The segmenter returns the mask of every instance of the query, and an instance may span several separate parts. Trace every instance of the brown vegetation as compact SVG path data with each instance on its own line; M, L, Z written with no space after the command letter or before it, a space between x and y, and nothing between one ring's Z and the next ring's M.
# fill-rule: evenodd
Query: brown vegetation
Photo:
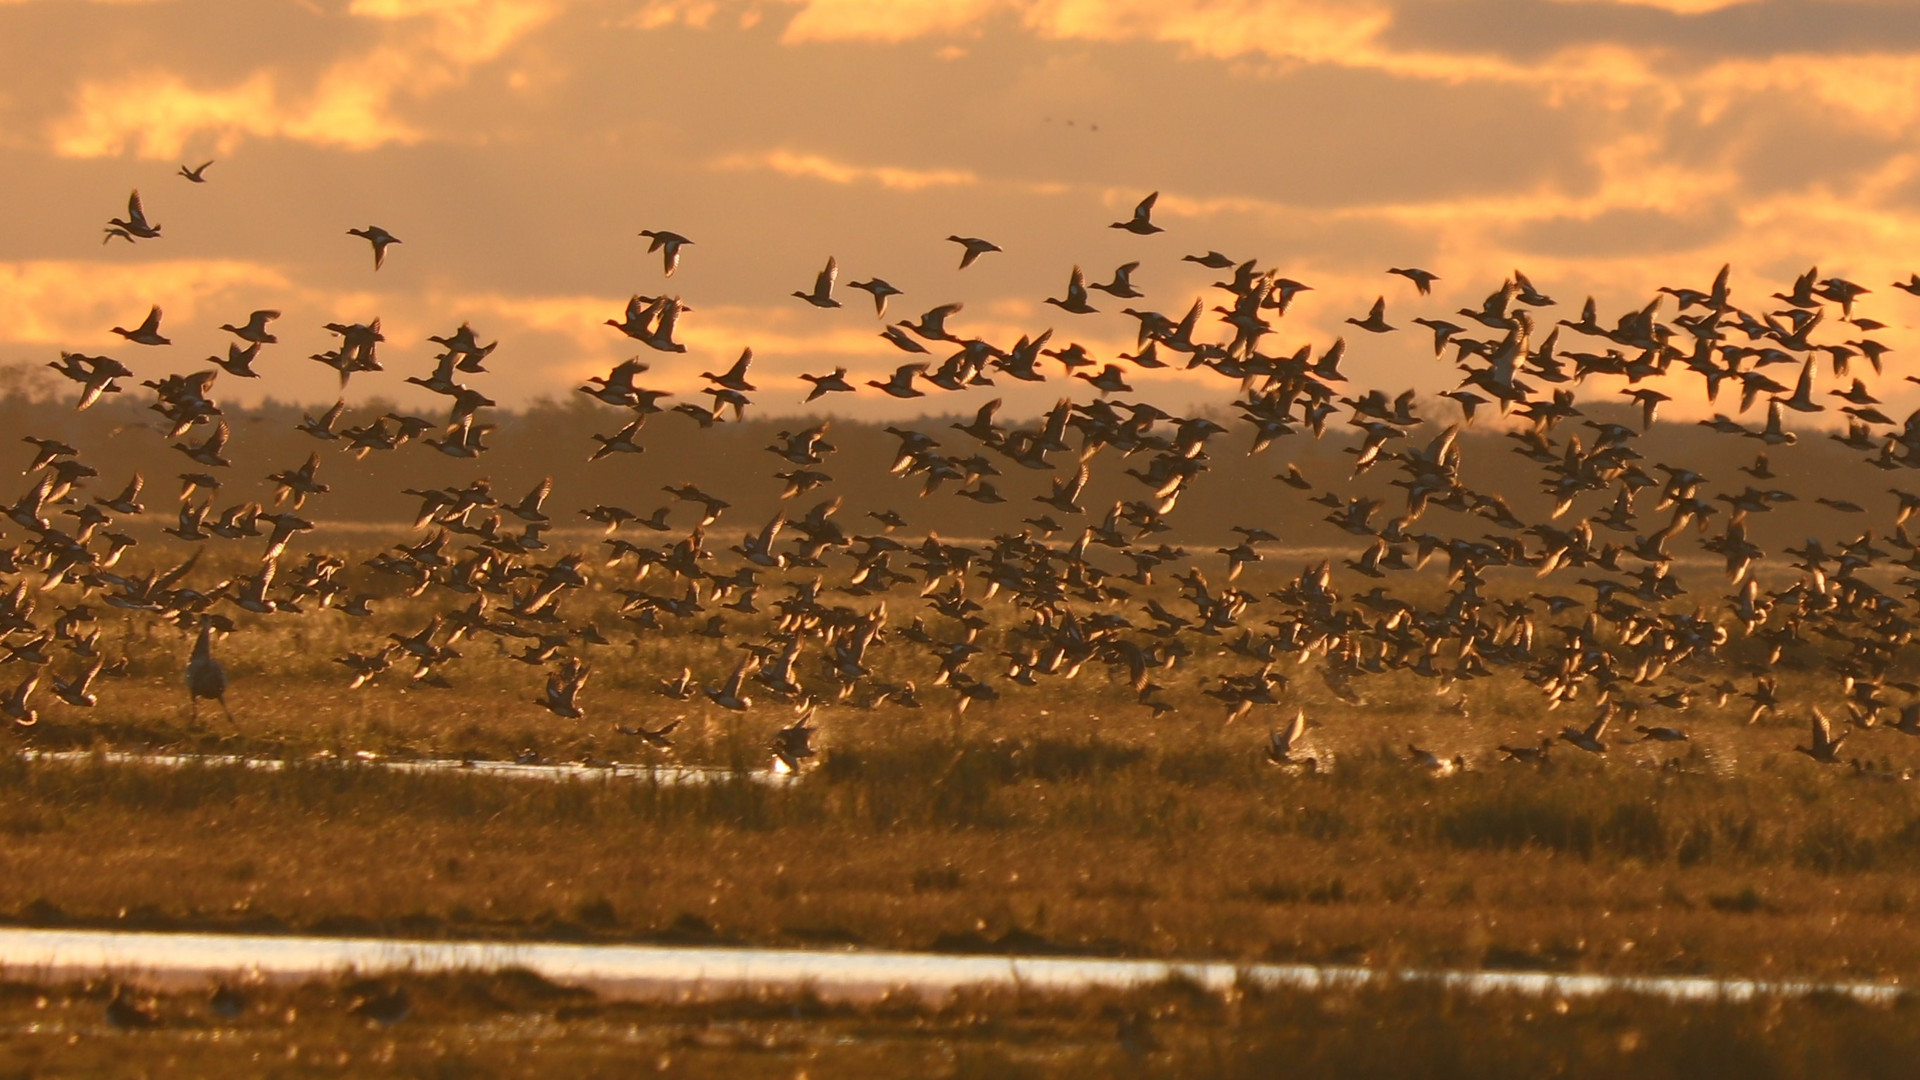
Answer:
M1581 1080L1783 1080L1909 1076L1920 1042L1907 1005L1887 1009L1825 999L1671 1006L1631 996L1569 1002L1500 996L1471 997L1419 987L1386 985L1316 994L1244 988L1222 997L1183 984L1058 996L1027 993L969 994L936 1006L909 999L859 1005L824 1003L804 994L679 1003L609 1003L521 972L325 982L293 988L244 988L216 1012L206 991L152 996L127 987L123 1028L106 1020L114 986L0 987L0 1076L247 1075L269 1077L625 1077L638 1075L790 1078L796 1075L1020 1078L1100 1076L1233 1077L1272 1076L1502 1080L1550 1076ZM390 1024L365 1017L377 1006L399 1001L406 1015Z

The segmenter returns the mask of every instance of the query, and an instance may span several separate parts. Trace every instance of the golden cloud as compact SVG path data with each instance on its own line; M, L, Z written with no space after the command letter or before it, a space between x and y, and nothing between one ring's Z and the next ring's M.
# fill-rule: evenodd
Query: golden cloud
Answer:
M821 155L784 150L773 150L757 153L741 153L724 156L713 162L711 167L724 171L770 171L786 176L820 180L836 184L872 183L895 190L916 191L931 187L975 185L979 180L972 171L941 169L924 170L893 166L863 166L837 161Z
M419 142L425 135L395 114L396 100L421 98L459 84L472 67L490 61L556 14L563 0L353 0L346 15L393 25L387 39L363 53L335 62L305 91L288 91L272 71L257 71L229 87L204 88L161 69L79 86L72 109L52 123L49 134L55 153L71 157L100 157L129 152L148 159L176 158L190 141L210 136L217 153L227 153L246 138L283 138L354 151Z
M116 340L107 333L109 326L143 318L149 303L164 307L168 326L203 321L215 303L238 294L285 293L293 284L273 267L240 260L189 260L128 264L113 264L84 261L52 260L0 263L0 326L6 326L8 342L78 349ZM224 311L218 317L230 319L240 312Z

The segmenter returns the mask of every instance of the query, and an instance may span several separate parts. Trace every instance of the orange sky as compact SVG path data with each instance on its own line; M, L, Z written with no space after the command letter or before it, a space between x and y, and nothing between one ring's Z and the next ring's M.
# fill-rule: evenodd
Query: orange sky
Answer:
M0 0L0 361L45 362L61 348L112 352L147 372L193 369L254 306L285 311L259 388L221 383L224 394L331 397L332 374L303 358L329 343L321 323L383 317L394 374L354 390L399 395L399 377L431 362L424 337L468 320L501 343L488 390L505 403L552 395L635 351L604 325L631 293L673 288L695 309L682 323L687 356L650 355L657 385L680 386L753 345L766 408L795 408L805 387L792 376L843 364L870 378L901 362L858 292L830 313L789 298L833 254L846 281L878 274L907 290L896 317L965 300L960 330L1001 343L1050 327L1105 357L1131 342L1133 322L1114 312L1075 318L1043 305L1077 262L1095 277L1136 259L1147 305L1179 315L1214 275L1178 259L1214 247L1314 284L1276 335L1289 346L1348 332L1355 378L1390 389L1452 385L1421 333L1366 336L1341 323L1385 294L1390 323L1475 304L1517 266L1569 310L1594 293L1607 317L1645 302L1660 284L1704 287L1723 261L1735 264L1735 300L1753 308L1811 264L1874 288L1862 307L1897 351L1886 391L1896 394L1920 302L1886 287L1920 264L1920 5L1864 0L1449 0L1106 0L151 0ZM102 247L99 228L138 186L165 239ZM130 348L106 330L138 321L150 302L165 306L171 349ZM671 283L635 232L670 227L696 239ZM1163 234L1142 239L1104 227L1156 188ZM380 273L346 229L373 221L404 238ZM1171 405L1225 399L1230 385L1163 379L1153 389ZM985 235L1007 249L962 273L946 234ZM1416 264L1443 275L1431 302L1382 270ZM216 158L203 187L171 174ZM1014 401L1029 407L1060 392L1051 385ZM903 407L968 408L959 396ZM885 411L877 395L839 408Z

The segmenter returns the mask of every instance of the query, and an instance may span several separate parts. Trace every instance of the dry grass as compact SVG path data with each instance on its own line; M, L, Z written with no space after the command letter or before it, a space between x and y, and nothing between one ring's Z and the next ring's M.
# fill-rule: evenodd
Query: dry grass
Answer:
M171 770L105 765L0 765L0 828L11 871L0 880L0 910L25 923L426 935L862 945L956 950L1067 951L1390 964L1845 977L1903 976L1920 964L1920 945L1904 929L1919 898L1920 820L1906 785L1851 781L1801 764L1729 778L1573 762L1544 772L1515 765L1432 780L1387 755L1349 755L1331 776L1295 777L1273 771L1249 751L1011 735L954 742L903 735L875 748L843 746L802 783L781 789L743 781L688 789L637 783L519 783L460 776L401 776L356 766L306 766L271 775L235 768Z
M1363 705L1339 700L1308 665L1287 665L1287 702L1232 725L1199 689L1252 663L1216 647L1156 675L1180 710L1156 719L1098 664L955 714L924 649L898 642L872 657L879 679L920 681L925 708L832 706L819 715L825 752L816 774L785 790L742 782L697 789L594 783L549 785L315 765L269 775L238 769L0 763L0 911L24 923L289 929L317 932L857 944L910 948L1106 951L1139 955L1832 977L1907 976L1920 966L1920 947L1903 928L1920 895L1920 812L1911 785L1859 780L1791 754L1810 695L1836 689L1817 669L1829 645L1814 639L1776 669L1790 707L1749 727L1741 701L1643 717L1693 732L1681 751L1621 740L1604 761L1562 747L1548 770L1496 763L1495 744L1533 742L1590 713L1543 711L1539 691L1507 669L1436 696L1430 682L1395 673L1362 680ZM104 620L104 650L133 658L130 678L102 686L100 707L82 712L49 702L27 740L43 747L143 748L277 754L507 757L527 748L550 760L648 760L649 752L610 726L677 719L676 760L739 768L760 766L769 734L794 714L777 700L741 714L654 694L656 680L685 667L718 684L739 654L675 621L626 645L605 581L568 602L570 619L596 618L618 645L596 648L585 722L558 720L529 703L543 673L469 641L451 691L408 687L401 673L352 692L332 657L426 624L428 604L390 596L370 621L326 611L248 620L219 650L234 676L234 723L207 711L189 725L178 683L187 637L144 621ZM1308 751L1334 764L1323 776L1295 776L1261 760L1263 734L1298 703L1312 716ZM1737 639L1717 661L1690 660L1678 677L1750 681L1758 650ZM1406 761L1406 742L1469 758L1465 774L1436 780ZM1904 735L1865 730L1847 746L1870 760L1912 761ZM1018 628L1002 615L981 634L983 674ZM1241 584L1257 593L1275 586L1284 570L1257 566ZM923 611L904 590L892 598L896 628ZM767 621L739 616L735 641Z
M1061 997L1016 993L969 994L937 1006L904 999L869 1005L825 1004L804 994L669 1004L611 1004L516 971L253 990L238 1016L215 1015L204 992L146 998L157 1023L138 1030L117 1030L104 1020L110 986L0 987L0 1076L531 1077L721 1076L743 1078L807 1075L1021 1078L1097 1076L1236 1077L1274 1076L1503 1080L1509 1078L1680 1080L1907 1077L1920 1044L1910 1006L1876 1008L1835 1000L1673 1006L1627 996L1569 1003L1502 996L1470 997L1414 987L1382 986L1323 994L1246 989L1221 997L1178 984ZM404 989L410 1008L399 1022L384 1027L348 1012L356 998Z

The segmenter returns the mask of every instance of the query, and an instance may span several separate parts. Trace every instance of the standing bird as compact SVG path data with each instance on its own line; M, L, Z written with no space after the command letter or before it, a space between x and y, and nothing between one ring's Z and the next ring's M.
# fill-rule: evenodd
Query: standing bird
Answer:
M951 235L946 240L962 245L964 251L958 268L962 270L967 269L982 255L989 252L998 252L1003 251L999 246L980 238Z
M211 623L203 622L185 673L185 679L190 695L191 718L197 721L197 701L204 698L218 701L230 722L234 718L225 700L229 680L223 666L212 654Z
M372 246L374 257L374 265L377 272L383 265L387 246L403 242L383 228L376 225L371 225L363 229L350 229L347 234L365 238Z
M637 234L650 240L648 252L661 251L663 256L664 277L671 277L677 268L682 247L694 243L690 239L673 232L665 230L642 230Z
M1144 198L1136 206L1130 219L1125 221L1117 221L1110 224L1110 228L1121 229L1137 235L1151 235L1165 230L1151 222L1150 215L1159 193L1155 191Z

